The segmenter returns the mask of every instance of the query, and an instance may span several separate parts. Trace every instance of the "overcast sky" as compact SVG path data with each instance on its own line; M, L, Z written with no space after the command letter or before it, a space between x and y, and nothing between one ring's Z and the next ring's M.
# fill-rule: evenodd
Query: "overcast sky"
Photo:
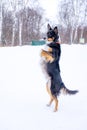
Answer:
M55 15L57 10L56 11L57 5L57 0L40 0L41 5L46 11L46 15L50 17Z
M34 4L37 3L38 6L38 1L39 1L39 4L44 9L45 12L44 13L47 19L48 18L50 21L55 21L55 18L58 17L56 16L58 11L58 5L59 5L59 3L61 0L38 0L37 2L34 3L34 1L33 0L24 0L22 1L25 5L28 5L28 4L30 5L33 6ZM1 0L2 2L6 2L6 4L10 3L12 0ZM21 2L21 0L14 0L14 4L15 2L20 1ZM9 6L10 6L10 5ZM10 8L11 8L11 7Z
M60 0L39 0L41 5L45 11L45 14L48 19L52 22L53 21L54 22L55 21L56 22L57 13L58 11L58 7Z

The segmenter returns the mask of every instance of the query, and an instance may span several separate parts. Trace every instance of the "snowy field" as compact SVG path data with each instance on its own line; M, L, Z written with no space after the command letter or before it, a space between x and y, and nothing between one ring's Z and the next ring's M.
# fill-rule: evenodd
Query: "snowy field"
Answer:
M87 45L64 45L64 43L61 47L62 51L61 60L60 59L61 75L63 80L67 88L72 89L78 89L79 93L73 96L68 96L60 95L59 100L59 107L58 112L53 112L54 104L54 102L51 107L47 107L46 104L48 103L49 97L47 93L45 88L45 84L46 80L40 66L40 52L41 48L44 48L44 46L34 46L12 47L1 47L0 50L0 130L87 130Z

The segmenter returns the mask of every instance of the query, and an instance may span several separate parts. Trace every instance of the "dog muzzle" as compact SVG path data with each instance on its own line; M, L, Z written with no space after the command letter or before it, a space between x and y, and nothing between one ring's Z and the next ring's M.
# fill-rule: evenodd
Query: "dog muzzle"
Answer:
M47 41L52 42L53 42L53 38L48 38Z

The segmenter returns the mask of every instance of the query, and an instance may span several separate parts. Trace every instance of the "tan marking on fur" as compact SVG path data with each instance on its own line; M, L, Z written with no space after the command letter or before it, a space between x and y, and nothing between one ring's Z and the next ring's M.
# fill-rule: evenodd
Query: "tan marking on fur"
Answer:
M41 57L44 57L47 62L53 62L54 60L54 59L50 53L49 55L46 51L42 50L41 53Z
M49 86L48 88L48 83L46 86L46 89L50 97L50 100L48 104L46 105L49 106L51 105L53 101L53 97L51 93Z
M47 40L51 42L52 42L54 38L48 38Z
M55 105L54 110L55 113L58 109L58 101L57 97L53 96L50 89L49 80L46 85L46 89L50 97L50 100L47 106L50 106L54 100ZM41 57L44 57L48 63L49 61L52 62L53 62L54 58L52 56L49 52L53 51L52 50L50 47L49 51L42 50L41 53ZM50 80L51 80L51 79L50 78Z
M55 105L54 111L55 113L58 109L58 101L57 97L54 97Z
M50 46L48 49L48 52L52 52L52 48Z
M46 87L47 91L50 96L50 100L47 106L50 106L54 100L55 103L55 106L54 111L55 113L58 109L58 101L57 97L53 96L49 87L47 83Z

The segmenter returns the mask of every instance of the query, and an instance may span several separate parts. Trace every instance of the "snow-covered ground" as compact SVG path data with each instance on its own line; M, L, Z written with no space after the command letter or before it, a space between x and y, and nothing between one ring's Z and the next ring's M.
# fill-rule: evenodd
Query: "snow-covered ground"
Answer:
M41 48L44 48L44 46L34 46L12 47L1 47L0 50L0 130L86 130L87 128L87 45L63 45L65 44L61 45L62 53L60 63L61 71L61 75L64 82L67 88L72 89L78 89L79 93L73 96L68 96L60 95L59 100L59 109L57 113L53 112L54 104L54 102L51 107L47 107L46 104L48 103L49 97L45 89L45 83L46 81L43 73L42 72L40 65L40 52Z

